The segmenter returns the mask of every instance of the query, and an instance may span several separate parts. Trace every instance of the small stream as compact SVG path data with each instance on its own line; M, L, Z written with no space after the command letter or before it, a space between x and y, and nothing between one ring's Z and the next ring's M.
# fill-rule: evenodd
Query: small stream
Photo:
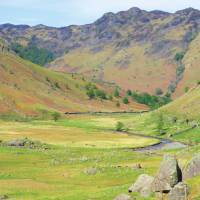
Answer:
M187 147L187 145L183 143L175 141L168 139L166 139L154 136L149 136L144 134L130 133L125 133L133 136L136 136L146 138L156 139L160 141L160 142L156 143L158 144L151 145L144 147L139 148L135 148L134 151L139 152L157 151L160 150L166 150L179 149Z
M166 150L179 149L187 147L187 145L180 142L177 142L166 139L159 139L160 141L160 143L144 147L134 149L134 151L139 152L157 151L160 150Z

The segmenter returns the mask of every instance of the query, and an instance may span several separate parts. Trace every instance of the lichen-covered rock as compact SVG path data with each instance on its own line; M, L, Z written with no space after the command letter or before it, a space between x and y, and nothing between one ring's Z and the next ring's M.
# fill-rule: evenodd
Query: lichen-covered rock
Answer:
M177 160L174 156L166 155L165 155L161 164L160 169L154 180L152 184L152 191L155 192L160 192L167 193L178 183L182 181L182 173L178 164Z
M128 191L130 192L128 193L134 192L138 192L142 195L140 196L147 197L151 194L152 191L151 188L152 183L154 180L155 179L151 176L145 174L141 174L143 175L140 175L134 184L130 187Z
M114 199L115 200L134 200L132 197L126 194L121 194Z
M172 200L187 200L188 198L189 190L187 184L186 184L182 182L179 183L171 190L169 194L169 198L167 199Z
M194 156L190 162L189 160L189 162L186 166L183 171L183 178L184 180L187 179L194 177L198 175L200 175L200 154L199 154L195 156Z

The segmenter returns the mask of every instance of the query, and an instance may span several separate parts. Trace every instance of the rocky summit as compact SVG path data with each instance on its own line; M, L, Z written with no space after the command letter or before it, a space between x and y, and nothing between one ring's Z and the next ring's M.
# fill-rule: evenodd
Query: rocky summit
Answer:
M185 9L174 13L170 13L156 10L154 11L147 11L134 7L128 10L115 13L107 13L93 23L79 26L75 25L58 28L39 25L31 27L27 25L18 25L6 24L0 25L0 36L4 39L11 45L16 43L26 47L35 47L47 50L50 55L50 59L47 59L47 65L57 71L61 71L77 73L81 73L98 80L114 83L125 89L132 89L144 92L154 93L156 88L160 88L166 92L175 92L175 96L179 96L184 93L185 87L193 87L194 76L188 72L184 72L188 60L186 56L195 50L191 46L193 41L198 41L200 22L200 11L192 8ZM181 63L182 55L185 55L185 59Z

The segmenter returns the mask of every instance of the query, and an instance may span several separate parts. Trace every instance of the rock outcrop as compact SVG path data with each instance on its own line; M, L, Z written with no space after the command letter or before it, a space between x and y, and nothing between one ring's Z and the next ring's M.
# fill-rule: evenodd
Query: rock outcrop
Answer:
M186 166L183 171L183 178L184 180L187 179L194 177L198 175L200 175L200 154L199 154L195 156L194 156L189 162Z
M152 193L151 187L153 180L154 182L154 177L144 174L140 175L135 183L128 189L129 193L134 192L138 192L142 195L140 196L147 197L151 194L151 191Z
M160 192L167 193L177 184L182 181L182 173L177 160L174 156L166 155L165 155L160 167L160 169L154 180L152 184L152 191L156 192Z
M188 195L189 191L188 187L185 183L181 182L179 183L171 190L169 194L169 198L167 199L172 200L187 200Z

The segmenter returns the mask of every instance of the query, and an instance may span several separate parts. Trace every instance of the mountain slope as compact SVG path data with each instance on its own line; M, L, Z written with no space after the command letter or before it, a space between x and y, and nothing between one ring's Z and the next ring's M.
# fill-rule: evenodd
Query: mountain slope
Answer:
M198 121L200 116L200 86L196 86L191 89L185 94L177 99L176 100L160 109L162 112L163 110L165 114L169 114L175 116L186 119L194 120L194 119Z
M182 78L183 74L177 74L177 68L179 64L173 59L177 53L186 53L190 44L198 35L200 26L200 11L190 8L173 13L168 13L160 11L153 11L149 12L136 8L132 8L127 11L116 13L108 13L94 23L81 26L72 26L60 28L49 27L42 25L32 27L24 25L17 25L5 24L0 26L0 36L10 43L19 43L25 46L35 46L46 49L54 54L58 58L48 66L58 71L74 72L81 73L94 79L101 80L108 82L113 82L124 89L129 89L149 92L154 93L156 88L160 88L165 91L174 92ZM184 92L181 90L174 96L179 96Z
M113 99L112 101L108 100L104 100L102 101L97 99L91 100L87 97L85 86L89 83L80 76L76 75L71 75L55 72L41 67L24 60L6 51L4 46L4 52L0 51L0 72L1 76L0 83L0 114L11 113L22 115L37 115L46 114L49 112L57 111L62 112L79 111L106 111L129 110L129 109L138 110L146 109L148 107L132 102L128 105L122 104L120 108L116 107L116 101L123 101L119 98L118 100ZM106 86L102 84L96 84L98 88L102 89L109 93L113 92L114 88ZM4 45L0 44L1 48Z

